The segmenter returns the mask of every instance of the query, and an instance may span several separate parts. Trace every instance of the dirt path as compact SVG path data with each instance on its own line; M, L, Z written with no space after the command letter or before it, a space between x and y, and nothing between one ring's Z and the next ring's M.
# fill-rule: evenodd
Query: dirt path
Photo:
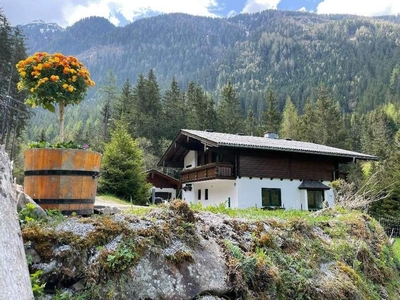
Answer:
M95 205L102 206L116 207L122 211L128 210L132 207L130 203L124 204L120 203L120 202L102 198L101 196L96 196L95 201Z

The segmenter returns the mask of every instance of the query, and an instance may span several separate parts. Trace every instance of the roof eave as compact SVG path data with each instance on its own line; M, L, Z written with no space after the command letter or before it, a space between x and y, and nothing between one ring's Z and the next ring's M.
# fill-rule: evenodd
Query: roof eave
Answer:
M252 149L269 150L280 151L297 153L312 154L323 155L327 156L342 157L355 159L366 160L374 160L376 161L380 159L376 156L368 155L353 154L335 153L324 152L312 151L297 149L293 149L274 147L262 147L241 145L229 144L220 143L216 146L223 147L241 148Z

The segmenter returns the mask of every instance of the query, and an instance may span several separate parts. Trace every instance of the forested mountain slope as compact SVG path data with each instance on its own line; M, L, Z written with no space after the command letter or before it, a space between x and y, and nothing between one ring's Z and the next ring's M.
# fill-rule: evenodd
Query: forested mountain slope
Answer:
M245 14L226 19L198 17L181 14L162 15L140 20L123 27L115 27L105 19L96 17L84 19L65 29L46 30L41 23L39 30L32 24L20 27L26 36L29 51L62 52L67 55L75 55L88 67L97 86L81 105L68 107L65 120L66 138L82 144L89 144L92 149L102 152L111 141L110 136L122 122L125 129L143 151L146 169L153 168L178 131L183 128L245 134L262 136L265 131L279 132L281 137L327 145L377 155L381 160L376 163L350 165L348 179L360 187L372 177L372 190L387 192L387 198L371 207L370 212L377 217L389 214L397 219L400 214L400 93L400 17L371 18L343 15L320 15L308 13L271 10L249 15ZM38 109L30 122L25 140L57 141L57 117Z
M180 87L187 88L189 81L194 81L216 96L221 87L230 79L237 89L241 100L241 106L245 113L251 103L256 115L266 107L263 100L267 87L275 90L282 109L286 97L290 96L298 108L302 109L307 98L314 96L317 87L323 82L332 91L335 99L339 100L343 111L361 110L365 112L386 101L397 101L400 90L398 62L400 58L400 24L399 17L371 18L343 15L318 15L310 13L268 10L254 14L242 14L228 19L209 18L178 14L162 15L139 20L124 27L115 27L105 19L94 17L82 20L67 28L40 41L26 25L20 27L26 36L29 51L61 52L77 56L84 61L99 85L109 69L113 70L121 84L127 77L136 82L137 74L153 69L162 88L167 87L175 74Z

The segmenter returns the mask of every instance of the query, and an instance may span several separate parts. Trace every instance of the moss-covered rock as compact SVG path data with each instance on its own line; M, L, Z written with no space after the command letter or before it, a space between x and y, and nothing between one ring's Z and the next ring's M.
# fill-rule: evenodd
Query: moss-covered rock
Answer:
M29 223L23 225L23 236L27 249L35 254L35 261L29 266L32 272L40 269L44 271L41 280L47 283L48 292L63 294L64 299L82 297L78 299L190 299L205 297L234 299L400 299L400 265L392 250L387 237L379 223L367 215L357 212L331 209L314 216L306 212L271 213L256 210L230 211L224 209L222 214L190 209L184 201L176 201L170 205L151 209L144 215L131 214L85 218L70 217L59 223Z

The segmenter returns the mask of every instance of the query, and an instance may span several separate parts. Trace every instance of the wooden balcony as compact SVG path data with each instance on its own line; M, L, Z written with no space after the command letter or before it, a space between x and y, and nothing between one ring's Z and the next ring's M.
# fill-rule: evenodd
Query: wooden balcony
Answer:
M198 181L216 179L235 179L234 174L234 165L229 163L211 163L209 164L181 171L181 181L182 183Z

